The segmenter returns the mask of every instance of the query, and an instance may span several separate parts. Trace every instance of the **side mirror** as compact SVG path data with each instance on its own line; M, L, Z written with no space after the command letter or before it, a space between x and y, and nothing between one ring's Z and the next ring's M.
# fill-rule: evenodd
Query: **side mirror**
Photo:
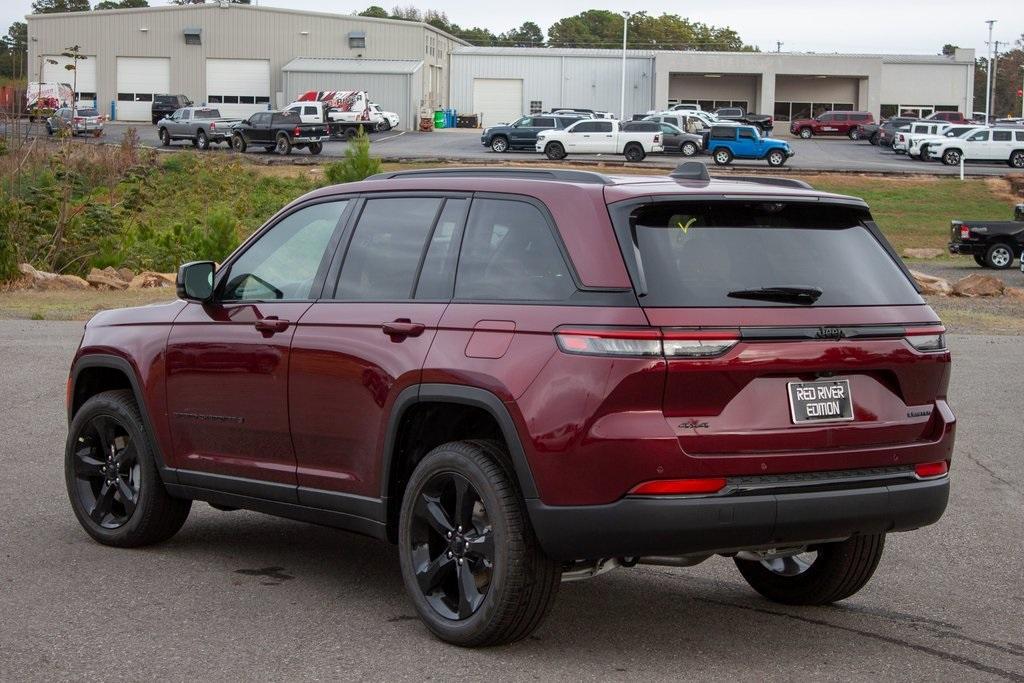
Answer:
M184 264L178 270L176 281L177 296L181 299L188 301L206 302L211 299L213 292L213 279L215 264L211 261L197 261Z

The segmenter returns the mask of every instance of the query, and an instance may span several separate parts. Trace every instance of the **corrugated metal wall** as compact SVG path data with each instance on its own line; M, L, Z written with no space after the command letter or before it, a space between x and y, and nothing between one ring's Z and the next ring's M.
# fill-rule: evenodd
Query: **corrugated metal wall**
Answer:
M531 101L541 101L544 111L554 107L581 107L618 113L620 108L621 60L607 57L523 54L515 55L452 54L450 105L460 112L470 113L473 106L473 78L514 78L524 80L523 111L528 114ZM627 58L626 116L647 111L653 108L654 58L644 57Z
M379 104L384 110L397 112L400 117L400 129L415 129L417 108L411 93L419 91L419 70L414 74L382 74L301 72L292 71L284 72L285 105L292 101L298 94L312 90L363 90L369 93L371 100Z
M282 67L296 57L376 58L424 60L424 65L437 65L447 72L448 55L458 44L444 35L418 24L316 13L303 13L264 7L231 5L224 9L213 3L182 7L155 7L137 11L123 10L45 15L28 19L30 65L38 65L38 54L60 54L68 45L79 45L83 54L96 55L98 106L109 113L110 101L116 98L116 56L171 58L171 92L184 94L199 103L206 100L205 65L206 58L266 59L270 61L272 102L277 92L283 92ZM349 31L366 32L366 48L350 48L347 40ZM185 45L183 32L187 28L200 28L202 45ZM420 86L413 98L417 107L426 96L422 79L414 79Z

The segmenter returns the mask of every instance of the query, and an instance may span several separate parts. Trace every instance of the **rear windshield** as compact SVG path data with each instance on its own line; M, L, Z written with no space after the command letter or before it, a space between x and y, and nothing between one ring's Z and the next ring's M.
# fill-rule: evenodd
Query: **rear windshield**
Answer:
M210 108L198 108L194 110L194 118L200 118L204 119L215 118L219 118L221 115L218 109Z
M777 202L668 202L642 208L633 217L635 238L640 254L647 291L640 304L655 307L737 307L807 305L790 301L736 296L739 292L777 287L792 287L822 291L813 306L909 305L922 303L917 291L864 221L870 219L866 211L852 207L806 202L781 203Z
M93 108L77 108L76 112L78 116L87 117L95 117L99 115L97 109Z

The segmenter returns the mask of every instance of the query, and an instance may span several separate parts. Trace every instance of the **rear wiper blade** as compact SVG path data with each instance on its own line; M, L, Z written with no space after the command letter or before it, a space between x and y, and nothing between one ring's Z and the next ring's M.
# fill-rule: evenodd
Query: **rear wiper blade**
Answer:
M803 304L812 304L823 294L822 290L814 287L796 286L771 286L762 288L735 290L728 293L728 297L735 298L798 303Z

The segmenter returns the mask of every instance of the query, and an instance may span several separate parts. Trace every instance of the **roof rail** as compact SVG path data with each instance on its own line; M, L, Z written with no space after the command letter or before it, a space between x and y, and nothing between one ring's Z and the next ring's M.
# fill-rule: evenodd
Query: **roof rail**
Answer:
M692 180L710 182L711 179L705 164L697 161L689 161L679 164L670 175L671 178L678 180Z
M492 177L563 181L576 183L609 185L614 184L609 177L599 173L589 171L562 169L537 169L493 167L471 168L450 168L420 169L379 173L369 177L367 180L378 180L417 177Z
M770 176L722 176L721 179L733 181L747 182L782 187L786 187L813 190L813 186L803 180Z

